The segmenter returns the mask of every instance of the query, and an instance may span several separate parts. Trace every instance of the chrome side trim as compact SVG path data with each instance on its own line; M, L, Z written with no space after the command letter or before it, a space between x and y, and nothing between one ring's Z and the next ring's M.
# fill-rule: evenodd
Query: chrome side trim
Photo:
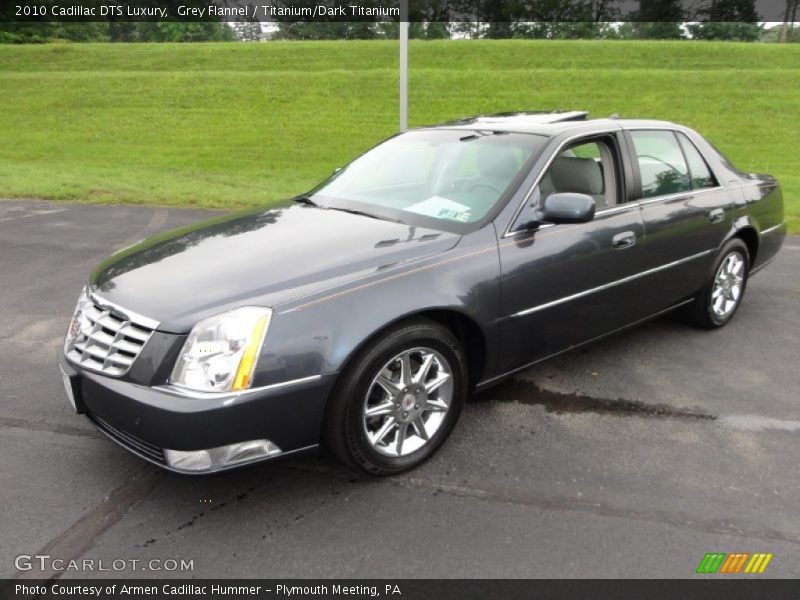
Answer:
M694 301L694 297L677 303L653 314L608 332L597 336L569 347L510 370L502 374L481 382L476 385L476 390L482 390L494 383L549 359L594 342L631 328L656 318Z
M550 156L541 170L534 180L526 194L514 213L502 237L507 238L525 232L521 230L512 232L511 229L528 201L534 190L535 190L555 159L566 145L575 140L585 137L590 137L607 134L613 134L617 133L623 129L621 125L616 128L587 132L585 131L568 137L560 143L556 149Z
M203 392L180 387L174 384L170 384L155 386L151 389L177 396L196 399L226 399L235 398L243 395L288 387L321 379L323 375L314 375L301 378L249 389L232 391L218 392Z
M783 221L778 224L767 229L761 231L760 234L763 235L768 234L784 226L785 225L785 221Z
M87 287L88 297L102 307L105 307L113 309L129 318L130 320L149 328L155 331L160 326L160 322L132 311L115 303L109 301L92 291Z
M668 263L609 283L558 299L553 301L529 308L511 315L511 319L526 316L542 310L574 300L625 283L641 278L645 276L703 257L716 251L712 249Z
M638 203L634 201L630 201L625 203L602 209L596 212L594 218L601 216L625 212L639 208Z
M655 203L682 197L687 197L699 195L709 192L715 192L720 190L724 190L723 186L717 186L693 190L691 190L658 196L652 198L642 199L637 201L640 206L644 206Z

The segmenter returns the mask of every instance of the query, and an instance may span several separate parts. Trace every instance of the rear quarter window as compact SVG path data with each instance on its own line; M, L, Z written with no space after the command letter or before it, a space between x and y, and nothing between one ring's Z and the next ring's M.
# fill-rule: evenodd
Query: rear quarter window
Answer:
M677 138L673 131L661 130L636 130L631 132L641 177L642 196L647 198L683 192L691 190L691 185L688 167Z
M677 135L686 156L690 172L692 188L697 189L716 187L718 183L705 160L697 148L685 134L678 132Z

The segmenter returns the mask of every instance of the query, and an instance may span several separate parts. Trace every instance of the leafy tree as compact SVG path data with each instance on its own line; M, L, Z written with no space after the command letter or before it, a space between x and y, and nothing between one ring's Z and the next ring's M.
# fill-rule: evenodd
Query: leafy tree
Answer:
M785 43L800 43L800 28L788 28L783 24L764 30L762 36L762 41L770 43L780 42Z
M378 36L373 23L327 22L307 22L278 22L274 39L310 40L360 39L359 36L366 36L368 40ZM372 31L367 31L372 28Z
M800 0L785 0L785 6L784 21L780 33L779 41L788 42L794 33L794 23L796 22L799 8L800 10Z
M161 22L155 23L156 27L150 39L141 41L184 42L215 41L233 41L237 39L233 28L224 23L213 21L194 21L192 22ZM260 24L258 28L260 34Z
M409 38L414 39L450 39L450 23L444 22L429 22L409 22ZM398 39L399 35L399 23L394 21L375 23L375 37L383 39Z
M237 21L232 24L236 38L241 41L248 42L256 42L260 40L262 36L262 30L260 22L254 19L243 21Z
M683 8L681 0L640 0L638 10L633 15L632 30L637 38L644 39L680 39L684 36L681 24L685 19Z
M687 25L687 29L693 39L704 40L725 40L748 41L757 41L761 39L762 33L762 26L757 23L717 22L701 22Z
M466 23L461 26L461 32L471 37L494 38L535 38L552 39L601 38L614 29L610 22L621 20L620 12L612 0L513 0L509 2L503 2L499 0L487 0L483 2L472 0L464 0L464 10L467 14L469 8L478 19L478 23Z
M758 22L759 18L755 6L755 0L712 0L710 5L701 8L696 11L696 17L702 21L688 25L687 28L694 39L755 41L761 38L762 28Z

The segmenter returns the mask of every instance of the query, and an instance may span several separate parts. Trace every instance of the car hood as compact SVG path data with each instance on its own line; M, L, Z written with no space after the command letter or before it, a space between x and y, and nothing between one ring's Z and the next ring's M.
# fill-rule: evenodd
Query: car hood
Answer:
M243 305L274 306L348 282L392 266L446 251L457 243L459 235L295 203L288 203L279 207L229 215L159 235L118 252L98 266L90 280L91 290L106 301L160 322L159 330L178 333L186 332L201 318Z

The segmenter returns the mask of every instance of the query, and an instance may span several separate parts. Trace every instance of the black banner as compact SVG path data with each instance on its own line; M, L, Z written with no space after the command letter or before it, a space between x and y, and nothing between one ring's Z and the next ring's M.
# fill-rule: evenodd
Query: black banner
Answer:
M797 3L784 0L439 0L408 0L407 4L399 0L0 0L0 22L186 21L333 22L475 22L498 23L531 22L713 22L783 22L791 19Z
M743 600L768 598L772 600L795 599L800 595L800 582L788 580L767 580L714 577L702 580L445 580L210 580L206 579L190 580L6 580L0 584L0 598L19 600L84 600L92 598L106 600L190 600L213 599L235 600L276 599L355 600L388 599L409 600L486 600L495 598L505 600L561 600L607 598L664 599Z

